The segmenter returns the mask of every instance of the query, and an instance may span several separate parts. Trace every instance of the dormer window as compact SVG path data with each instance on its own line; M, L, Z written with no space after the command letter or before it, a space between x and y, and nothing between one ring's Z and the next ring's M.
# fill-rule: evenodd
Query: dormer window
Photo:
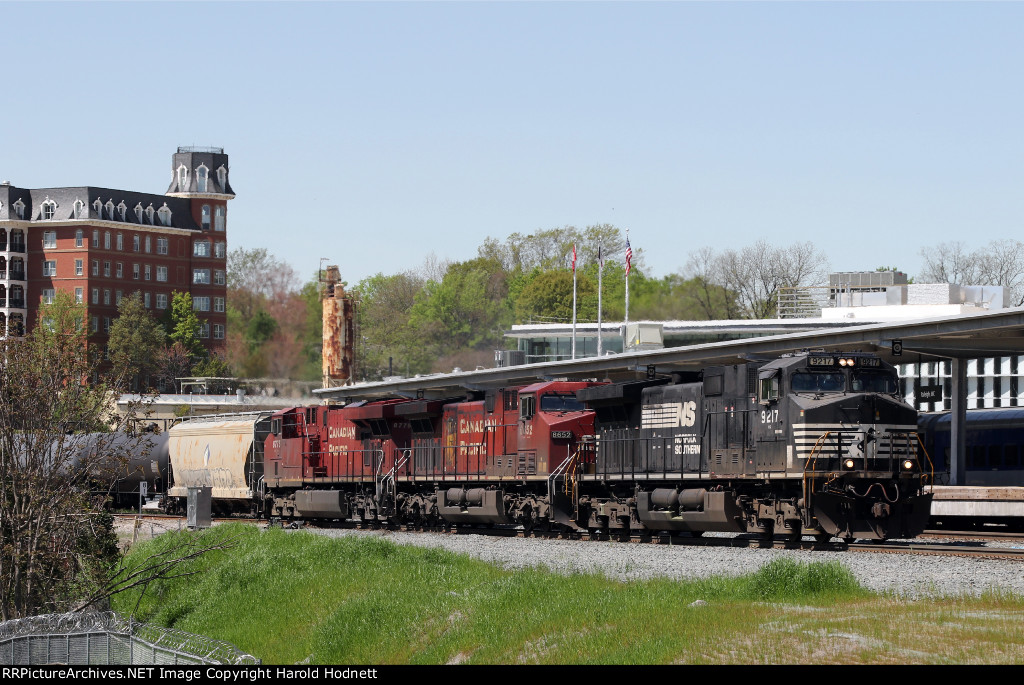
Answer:
M42 203L42 219L53 219L55 215L57 203L51 200L47 200Z
M221 192L226 193L227 191L226 181L227 179L227 170L222 164L217 170L217 177Z
M145 210L145 214L147 218L148 223L153 224L153 218L155 211L151 203Z
M117 206L117 210L119 217L121 221L125 221L127 207L122 200Z
M171 226L171 221L172 213L165 202L163 205L157 212L160 218L160 223L165 226Z
M208 168L201 164L197 169L197 192L202 193L207 193Z
M16 216L20 219L24 219L24 213L25 205L23 201L19 198L13 205L15 212Z
M143 208L140 202L135 206L134 210L137 220L141 224L143 221Z
M183 165L177 169L178 179L178 186L179 192L188 192L188 168Z
M98 197L93 204L94 209L96 213L96 217L99 219L102 219L102 206L103 208L102 202Z
M112 200L108 200L105 207L107 213L107 217L112 220L114 219L114 205Z
M83 218L84 210L84 203L80 199L76 199L73 205L73 215L75 219L79 219Z

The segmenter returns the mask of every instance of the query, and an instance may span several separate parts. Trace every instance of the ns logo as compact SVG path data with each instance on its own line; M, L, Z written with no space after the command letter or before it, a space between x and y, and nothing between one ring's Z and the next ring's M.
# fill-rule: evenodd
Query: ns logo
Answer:
M691 401L681 403L680 424L683 427L691 427L695 424L696 402Z

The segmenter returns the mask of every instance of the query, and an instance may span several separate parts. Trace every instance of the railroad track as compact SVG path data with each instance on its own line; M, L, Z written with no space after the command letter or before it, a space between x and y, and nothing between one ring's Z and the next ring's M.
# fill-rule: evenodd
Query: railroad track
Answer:
M765 538L761 536L744 534L725 536L712 536L629 534L616 535L581 532L568 534L562 531L525 531L521 528L505 527L478 528L474 527L453 527L445 529L418 530L401 527L392 529L397 531L457 535L481 535L501 537L578 540L600 542L612 541L625 543L734 548L786 549L808 551L839 551L979 557L977 558L1024 560L1024 535L1007 533L996 536L978 532L929 531L914 541L858 541L848 542L837 539L828 542L784 537ZM184 524L184 517L164 514L116 514L119 519L170 523L176 521ZM352 522L334 522L334 527L364 530L385 531L389 528L366 526ZM984 547L984 541L1022 541L1022 547ZM265 520L245 519L214 519L215 522L238 521L254 524L268 524ZM955 539L955 542L932 542L933 539Z

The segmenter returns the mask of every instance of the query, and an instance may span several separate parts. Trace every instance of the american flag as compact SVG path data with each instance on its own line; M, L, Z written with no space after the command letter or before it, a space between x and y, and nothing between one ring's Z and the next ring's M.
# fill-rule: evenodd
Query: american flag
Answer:
M625 253L625 274L628 278L631 268L631 261L633 253L627 236L627 241Z
M572 255L572 269L574 273L576 269L576 262L577 256L576 249L576 245L574 242L573 246Z

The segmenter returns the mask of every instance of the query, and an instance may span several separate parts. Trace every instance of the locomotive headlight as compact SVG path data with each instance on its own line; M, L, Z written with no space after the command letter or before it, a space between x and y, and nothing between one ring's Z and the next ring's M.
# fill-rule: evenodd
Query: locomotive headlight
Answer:
M847 458L843 463L844 467L848 470L852 470L854 467L854 461L855 460Z
M913 461L908 459L903 462L903 466L904 470L911 471L914 467L914 463Z

